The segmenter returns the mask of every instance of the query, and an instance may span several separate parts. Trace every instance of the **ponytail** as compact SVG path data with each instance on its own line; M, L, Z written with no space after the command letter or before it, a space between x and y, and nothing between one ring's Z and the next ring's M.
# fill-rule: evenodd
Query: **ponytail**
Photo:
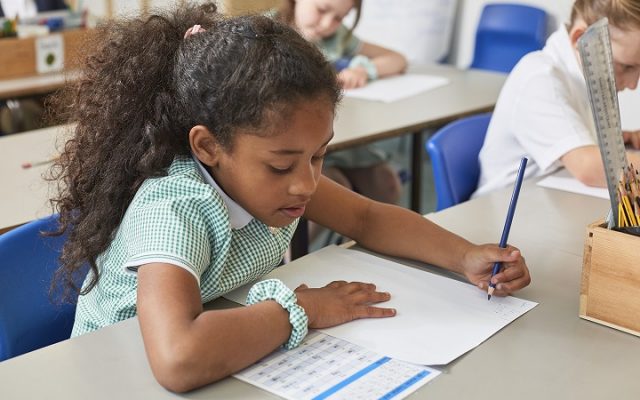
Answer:
M59 183L58 196L50 200L60 214L60 227L57 235L69 230L69 235L62 252L60 269L56 280L75 290L72 277L88 262L92 271L91 279L82 293L88 292L97 282L99 274L96 264L96 257L106 250L128 206L141 183L147 178L162 175L177 154L189 154L187 132L176 132L172 116L176 114L172 84L175 56L186 30L195 24L201 24L206 30L218 17L213 3L200 6L186 6L172 13L153 15L145 19L112 20L98 27L90 40L85 44L86 56L82 62L81 78L67 87L52 103L59 116L58 122L75 124L74 133L65 145L59 158L50 171L50 179Z

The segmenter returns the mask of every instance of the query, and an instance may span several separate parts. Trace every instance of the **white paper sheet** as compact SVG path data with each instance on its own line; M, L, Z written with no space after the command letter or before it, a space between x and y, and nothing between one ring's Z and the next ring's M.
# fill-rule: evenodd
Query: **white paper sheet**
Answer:
M422 365L442 365L450 362L478 345L505 326L538 304L533 302L512 297L492 297L491 301L487 301L487 294L472 285L393 262L359 251L330 246L276 269L264 278L278 278L293 289L303 282L312 287L323 286L334 280L359 281L375 283L379 290L391 292L392 299L383 306L396 308L398 314L392 318L359 320L321 331L348 341L389 357ZM229 300L244 304L251 284L225 295Z
M609 199L609 194L606 188L591 187L582 183L575 178L570 176L564 170L559 173L555 173L540 180L537 184L542 187L566 191L605 199Z
M343 340L312 330L299 347L288 351L279 349L250 367L235 374L234 377L290 400L321 399L402 399L441 373L437 370L389 358Z
M448 84L449 80L445 77L416 74L405 74L401 75L388 77L374 81L361 88L344 90L345 97L350 97L384 102L389 103L415 95L419 93L437 88Z

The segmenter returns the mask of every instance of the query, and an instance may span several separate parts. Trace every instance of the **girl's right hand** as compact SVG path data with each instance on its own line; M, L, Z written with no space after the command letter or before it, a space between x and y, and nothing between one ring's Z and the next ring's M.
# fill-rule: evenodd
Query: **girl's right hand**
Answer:
M372 305L390 300L391 295L386 292L377 292L375 284L356 282L334 281L321 288L310 288L304 283L294 290L299 304L306 311L310 328L327 328L357 319L365 318L395 317L396 309L376 307Z

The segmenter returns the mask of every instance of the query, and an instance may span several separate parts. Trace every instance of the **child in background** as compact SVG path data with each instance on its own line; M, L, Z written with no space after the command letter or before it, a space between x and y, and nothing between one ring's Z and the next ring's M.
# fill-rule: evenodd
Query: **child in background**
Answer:
M573 176L586 185L606 186L603 163L597 141L597 136L577 46L578 40L590 25L603 17L608 17L617 90L636 89L640 73L640 2L633 0L576 0L573 6L570 23L562 26L550 36L543 50L528 54L518 63L509 76L502 90L490 123L484 145L480 153L481 174L478 188L473 196L481 195L495 189L511 185L515 181L519 159L524 156L530 159L526 174L527 178L543 175L564 166ZM625 132L625 141L636 148L640 147L638 133ZM626 155L633 165L640 165L640 154L631 152Z
M353 30L357 24L361 13L362 0L286 0L276 15L279 19L296 28L303 37L317 45L329 61L335 65L339 65L338 80L344 89L361 87L374 80L403 72L407 66L407 62L403 55L386 48L362 41L353 34ZM393 204L397 204L400 198L402 187L397 171L388 162L389 155L374 145L365 145L357 148L329 153L326 158L323 173L328 177L346 187L375 200ZM352 9L356 11L353 27L348 28L342 24L342 20Z
M77 336L137 315L149 363L158 382L169 390L183 392L221 379L254 363L283 344L288 348L298 346L309 328L331 327L358 318L392 317L396 311L378 306L391 297L369 283L336 281L319 289L302 284L293 291L278 280L261 281L252 286L247 307L205 311L202 304L268 273L279 264L301 216L352 237L373 251L435 264L463 275L484 291L490 279L497 284L497 295L506 295L527 285L531 279L524 261L516 248L501 249L496 245L474 245L404 208L372 201L321 176L323 158L333 134L333 117L341 93L334 71L319 51L292 29L265 16L219 17L213 4L180 7L175 13L139 19L109 21L93 35L81 77L57 102L75 124L74 133L52 170L61 182L61 194L54 201L60 211L61 231L70 231L61 256L60 278L69 283L87 261L91 268L79 296L73 335ZM493 262L503 261L505 268L491 279Z

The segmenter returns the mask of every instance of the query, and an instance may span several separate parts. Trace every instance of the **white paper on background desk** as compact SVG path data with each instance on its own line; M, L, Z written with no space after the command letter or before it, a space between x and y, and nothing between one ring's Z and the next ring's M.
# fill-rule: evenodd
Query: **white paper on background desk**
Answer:
M276 269L264 278L278 278L293 289L303 282L312 287L321 287L335 280L358 281L376 283L378 290L391 292L392 300L381 305L397 309L397 315L392 318L358 320L321 331L392 358L423 365L444 365L477 346L505 326L538 304L533 302L512 297L494 297L488 302L486 293L469 284L390 261L359 251L329 246ZM250 285L246 285L224 296L230 300L244 304Z
M385 357L362 347L317 331L311 331L298 348L287 351L281 348L249 367L235 374L236 378L291 400L319 399L402 399L441 373L437 370Z
M380 101L389 103L415 95L419 93L437 88L448 84L449 80L445 77L417 74L404 74L402 75L388 77L371 82L364 87L353 89L348 89L344 91L345 97L359 98L369 100Z
M554 174L540 180L537 184L542 187L566 191L600 198L609 199L609 194L607 188L590 187L582 183L575 178L570 176L563 176Z

